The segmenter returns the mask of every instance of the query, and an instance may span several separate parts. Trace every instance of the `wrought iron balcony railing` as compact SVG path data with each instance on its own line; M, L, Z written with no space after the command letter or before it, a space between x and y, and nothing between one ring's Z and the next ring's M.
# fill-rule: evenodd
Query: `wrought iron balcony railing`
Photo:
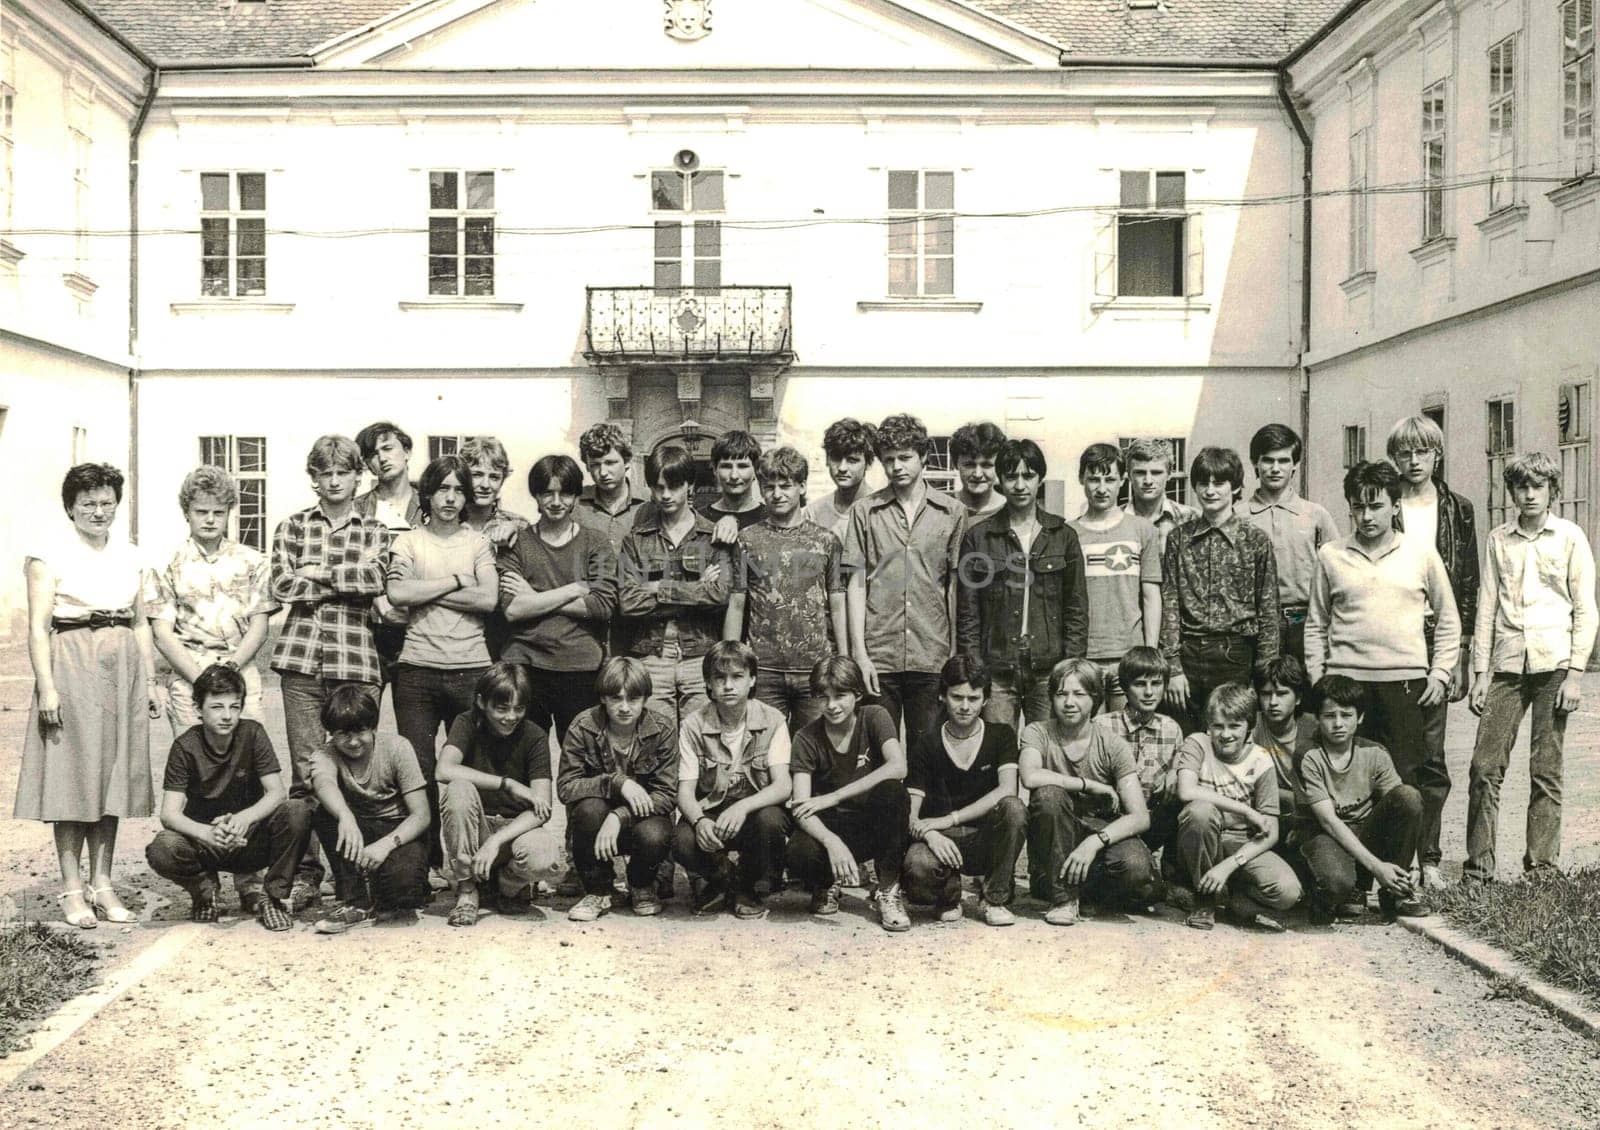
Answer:
M787 286L660 289L648 286L588 289L586 358L592 361L679 363L747 362L752 361L787 362L794 358L791 328L792 288Z

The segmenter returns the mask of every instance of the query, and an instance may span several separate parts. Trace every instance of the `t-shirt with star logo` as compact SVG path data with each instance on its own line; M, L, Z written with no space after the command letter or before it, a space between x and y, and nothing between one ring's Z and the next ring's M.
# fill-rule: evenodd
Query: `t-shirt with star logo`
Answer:
M1143 583L1161 584L1160 537L1152 523L1135 515L1123 513L1119 522L1109 529L1095 529L1086 525L1081 517L1069 523L1078 536L1084 556L1089 618L1087 657L1098 660L1117 660L1130 648L1145 643L1140 589Z

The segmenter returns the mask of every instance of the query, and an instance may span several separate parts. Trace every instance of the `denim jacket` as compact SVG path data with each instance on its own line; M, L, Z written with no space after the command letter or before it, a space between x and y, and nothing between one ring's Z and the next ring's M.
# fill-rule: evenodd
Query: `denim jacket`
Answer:
M676 547L667 540L652 506L623 540L620 558L620 614L625 618L626 652L636 656L660 656L664 645L675 638L685 659L701 657L721 637L722 621L734 578L730 547L712 544L713 524L697 513L692 528ZM718 573L712 580L705 577L713 565ZM657 591L649 590L650 581L660 582Z
M556 786L558 799L567 806L590 797L608 802L624 829L630 826L634 817L620 796L623 782L630 778L650 794L654 815L670 815L675 808L678 773L676 727L671 716L650 706L642 712L631 753L626 759L619 758L608 737L605 709L598 705L582 712L572 721L563 740Z
M693 749L699 764L696 794L705 810L716 810L726 804L756 794L772 782L769 758L774 741L781 731L787 736L786 723L781 713L765 703L752 699L746 705L744 741L742 751L730 749L723 740L723 729L715 704L709 703L684 719L680 737L680 748Z
M1065 657L1083 657L1087 648L1088 619L1085 566L1078 536L1062 517L1038 508L1039 530L1026 556L1011 526L1010 509L1004 509L971 527L963 536L957 579L957 640L960 653L985 658L999 668L1016 668L1025 636L1030 672L1044 672ZM1022 624L1023 586L1031 575L1027 625Z

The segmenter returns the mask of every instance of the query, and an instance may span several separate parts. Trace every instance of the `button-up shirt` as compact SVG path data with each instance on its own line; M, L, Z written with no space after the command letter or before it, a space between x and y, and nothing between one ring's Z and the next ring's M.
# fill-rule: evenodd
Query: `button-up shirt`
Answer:
M403 513L398 513L392 505L380 498L377 487L357 496L354 502L356 511L366 517L379 519L393 532L409 528L417 528L423 524L420 493L414 483L407 498ZM380 515L380 509L388 512Z
M676 642L684 659L701 656L720 638L723 616L733 581L733 567L730 547L713 544L714 525L696 512L691 526L676 545L665 534L658 514L653 506L639 526L624 538L620 554L620 614L626 618L627 652L636 656L661 655L664 646ZM649 582L659 582L653 591Z
M953 497L929 488L910 522L890 486L876 492L852 509L844 549L844 567L865 573L865 615L864 642L869 659L880 672L938 672L951 655L954 635L948 596L960 548L965 510Z
M1159 537L1159 549L1164 553L1166 542L1172 531L1184 523L1199 517L1201 513L1199 509L1176 501L1169 497L1163 497L1162 505L1155 518L1147 519L1155 528ZM1125 509L1126 514L1139 516L1131 501Z
M598 532L610 542L614 551L620 551L623 539L634 527L647 500L630 495L626 496L621 508L614 511L605 509L594 496L591 490L578 498L573 516L581 526Z
M1320 504L1301 498L1289 490L1276 502L1266 501L1259 491L1243 507L1248 521L1266 533L1273 549L1278 579L1280 605L1285 606L1305 606L1309 604L1312 581L1316 567L1316 552L1322 545L1337 540L1340 535L1332 517Z
M1183 737L1182 728L1173 718L1156 712L1140 722L1131 707L1094 716L1093 724L1108 734L1122 739L1132 748L1140 784L1147 800L1153 800L1175 788L1175 772L1174 757Z
M1487 565L1481 578L1473 643L1474 672L1542 673L1561 668L1583 671L1593 648L1598 622L1595 594L1596 570L1592 551L1580 526L1549 514L1542 528L1532 536L1522 531L1516 519L1493 529L1489 535Z
M256 615L274 613L279 607L270 590L271 573L267 557L252 547L224 537L215 554L207 556L193 538L187 538L158 576L159 595L150 616L167 622L187 649L222 657L234 654Z
M384 591L390 532L380 523L353 510L336 526L319 505L296 513L280 523L274 535L271 569L271 595L288 607L288 614L272 655L272 668L282 673L303 674L324 679L380 684L380 664L367 614L372 599ZM296 570L308 565L316 567L311 577L298 576Z
M1279 655L1281 628L1276 568L1272 548L1264 532L1232 513L1220 525L1212 526L1203 518L1192 519L1173 530L1164 550L1161 649L1177 671L1181 639L1188 636L1231 634L1255 639L1257 662L1267 662Z

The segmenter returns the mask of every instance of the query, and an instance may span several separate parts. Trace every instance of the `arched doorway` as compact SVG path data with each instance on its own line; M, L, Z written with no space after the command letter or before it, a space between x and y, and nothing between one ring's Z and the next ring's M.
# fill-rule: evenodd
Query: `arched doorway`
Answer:
M686 449L695 462L695 474L691 491L691 503L697 511L716 499L720 493L711 456L711 451L717 437L701 429L681 429L665 436L652 445L652 454L670 446L677 446Z

